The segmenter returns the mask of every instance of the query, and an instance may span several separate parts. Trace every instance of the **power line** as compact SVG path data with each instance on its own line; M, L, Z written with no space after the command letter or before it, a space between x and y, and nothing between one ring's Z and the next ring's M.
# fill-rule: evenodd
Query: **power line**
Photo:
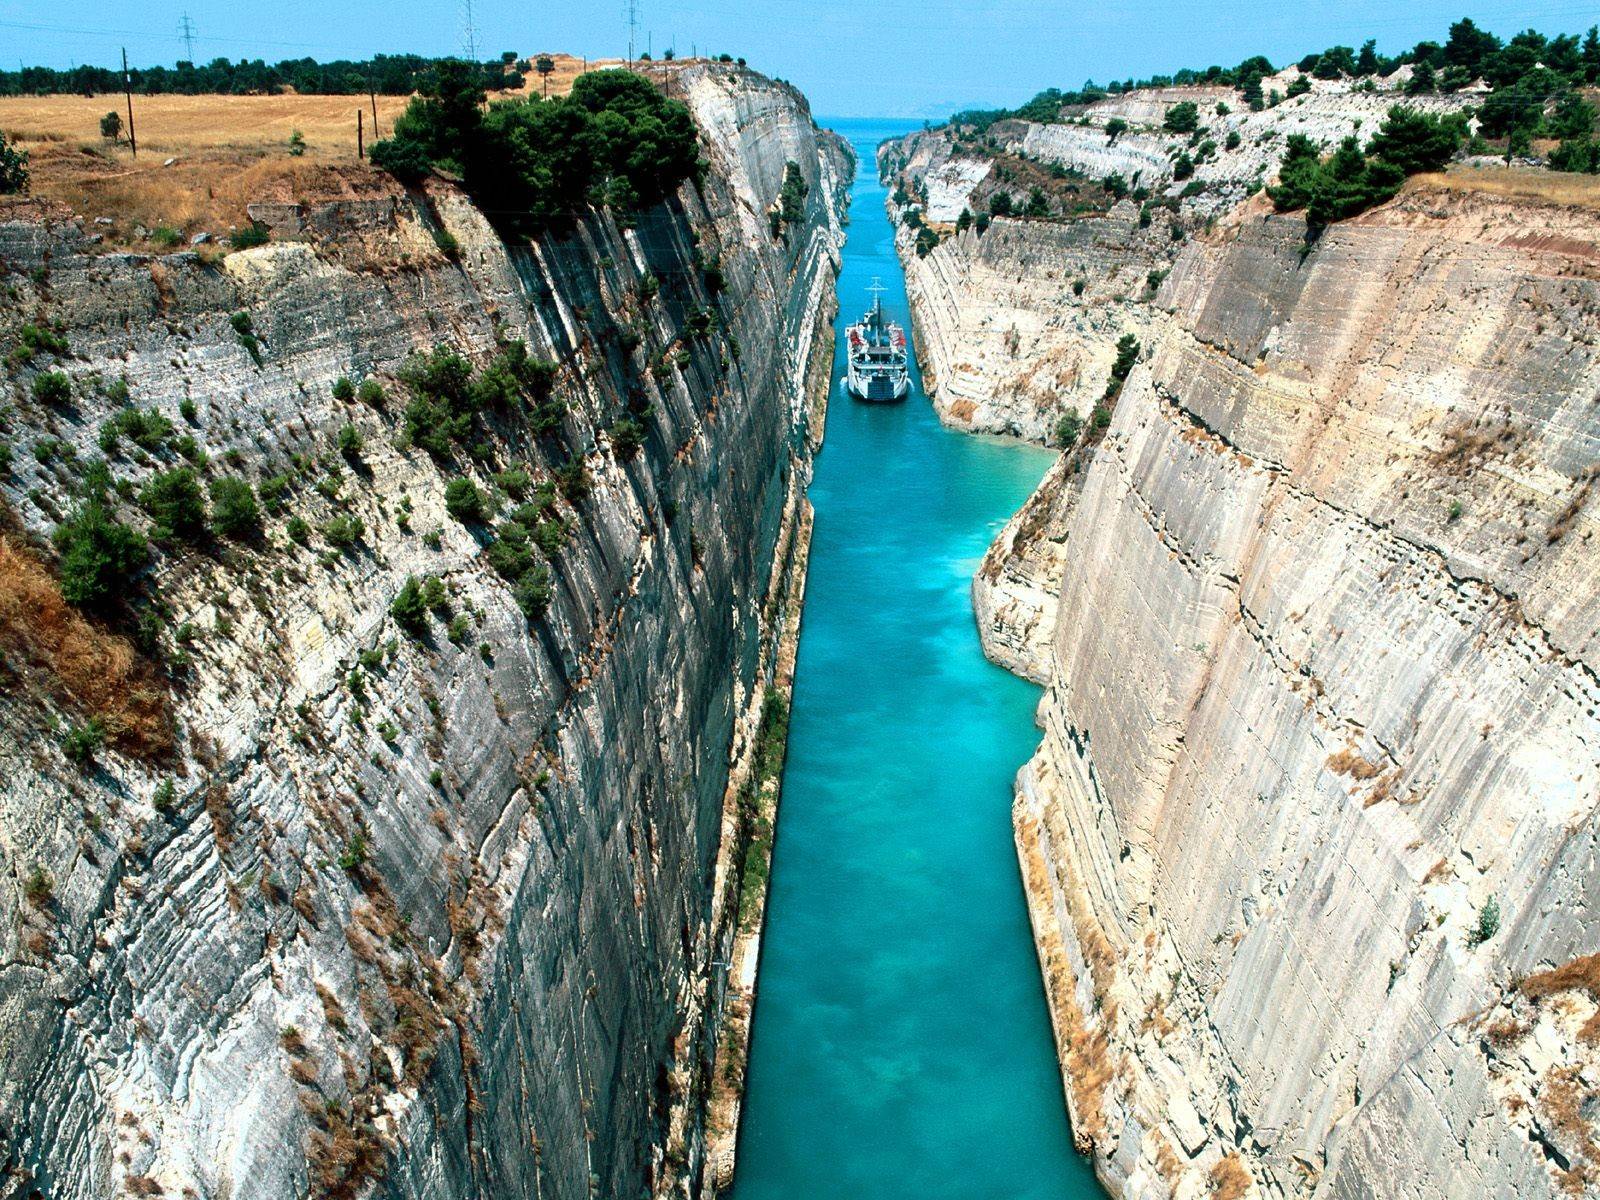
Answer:
M462 47L467 61L476 63L478 58L474 17L473 0L462 0Z

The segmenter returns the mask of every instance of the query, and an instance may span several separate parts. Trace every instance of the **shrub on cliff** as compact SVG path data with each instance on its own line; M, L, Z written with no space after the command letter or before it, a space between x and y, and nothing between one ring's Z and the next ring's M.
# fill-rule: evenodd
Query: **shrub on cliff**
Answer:
M85 608L104 608L124 594L131 580L148 560L148 549L144 538L136 531L118 521L101 498L92 498L54 531L53 541L60 555L61 594L70 603Z
M1390 109L1379 130L1367 147L1367 155L1392 163L1407 175L1441 170L1454 156L1466 135L1466 119L1461 116L1443 117L1396 105Z
M1076 408L1068 408L1056 422L1054 433L1054 439L1057 446L1064 449L1069 448L1076 443L1082 431L1083 422Z
M206 524L205 505L196 473L188 466L155 474L138 493L139 503L151 517L153 524L152 532L157 541L187 540L197 541L204 536Z
M0 195L26 193L29 186L28 156L26 152L17 150L8 144L3 132L0 132Z
M1456 153L1464 136L1464 121L1458 118L1442 118L1397 106L1391 109L1365 153L1354 136L1345 138L1333 155L1323 161L1315 143L1299 133L1289 137L1277 184L1267 190L1279 212L1303 209L1313 230L1359 213L1396 195L1408 174L1439 169Z
M236 477L226 476L213 480L210 486L212 528L222 536L240 539L248 538L259 532L260 513L255 494L248 482Z
M390 605L390 613L401 627L413 635L420 635L425 628L429 610L423 598L422 585L415 576L409 576Z
M477 522L483 520L486 512L485 499L482 493L470 479L459 478L451 481L447 486L445 492L445 505L450 516L461 522Z
M1199 127L1199 117L1197 105L1191 101L1182 101L1172 106L1168 111L1163 122L1163 128L1168 132L1182 134L1194 133Z

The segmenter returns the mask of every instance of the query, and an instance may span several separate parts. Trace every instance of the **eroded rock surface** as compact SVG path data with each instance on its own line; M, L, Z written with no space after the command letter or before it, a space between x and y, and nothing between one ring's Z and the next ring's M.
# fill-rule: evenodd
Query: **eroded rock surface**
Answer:
M712 962L726 956L736 917L741 829L729 825L730 781L777 663L774 588L786 588L811 451L805 378L829 312L848 165L843 144L817 132L798 93L739 69L681 71L711 171L628 228L594 215L569 235L508 247L459 193L440 183L356 205L306 205L296 239L207 260L96 254L77 223L14 208L0 226L8 299L0 302L0 343L16 345L25 322L56 324L72 349L16 368L5 434L17 453L3 485L13 546L44 537L67 511L124 379L131 404L170 420L172 437L151 450L121 442L108 465L134 488L178 462L177 436L210 475L288 479L259 539L161 553L146 586L163 606L150 636L184 669L170 686L177 740L164 762L103 749L82 767L64 758L58 732L86 716L58 702L48 677L11 659L0 709L0 940L0 1195L381 1196L416 1197L692 1194L704 1168L703 1112L723 986ZM511 337L558 364L559 430L536 432L522 409L491 413L471 444L436 459L401 436L408 393L395 374L409 355L446 343L482 365ZM490 527L446 515L446 484L466 477L505 509L579 459L590 483L564 489L551 510L568 528L547 613L530 622L484 556ZM414 638L388 612L407 576L439 578L448 599ZM766 217L792 160L810 185L806 219L774 238ZM73 400L52 408L29 399L28 381L46 367L71 376ZM341 377L382 381L384 401L338 400L331 386ZM638 452L619 446L619 418L646 402ZM306 547L288 535L290 518L306 522Z
M1307 246L1304 223L1247 202L1181 248L1141 327L1144 350L1081 474L1060 463L987 557L975 586L980 627L995 659L1045 682L1042 747L1019 776L1014 827L1077 1137L1112 1190L1126 1196L1562 1196L1600 1188L1600 990L1593 950L1600 944L1600 729L1592 478L1600 455L1600 219L1594 211L1425 183ZM1044 223L996 221L1011 243L989 250L967 233L910 267L943 295L975 297L956 321L924 282L914 315L941 387L960 387L962 364L996 360L990 322L1047 329L1064 302L1030 277L1070 235ZM1087 357L1092 336L1064 323L1056 345ZM1053 614L1041 618L1040 590L1059 580Z

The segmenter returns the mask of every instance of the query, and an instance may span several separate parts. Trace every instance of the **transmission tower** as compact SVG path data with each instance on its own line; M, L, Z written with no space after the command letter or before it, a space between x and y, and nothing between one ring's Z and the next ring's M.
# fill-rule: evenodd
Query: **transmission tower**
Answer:
M628 60L631 65L635 58L636 36L639 20L639 7L638 0L627 0L626 15L629 30L628 51Z
M192 65L195 61L193 47L195 27L189 15L185 12L182 17L180 25L180 34L185 42L187 59Z
M473 4L473 0L461 0L462 6L462 48L467 60L474 63L478 61Z

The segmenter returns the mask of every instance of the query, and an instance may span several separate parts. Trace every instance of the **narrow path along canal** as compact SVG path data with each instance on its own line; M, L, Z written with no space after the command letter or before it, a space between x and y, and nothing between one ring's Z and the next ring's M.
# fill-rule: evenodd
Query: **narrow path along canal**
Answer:
M1051 457L1043 450L945 431L915 379L910 400L894 407L854 403L836 385L812 491L816 520L735 1184L736 1200L1007 1200L1101 1196L1088 1165L1074 1152L1013 847L1009 815L1014 772L1034 748L1037 689L983 660L970 607L969 581L988 542L1041 478ZM911 125L835 120L861 159L840 287L840 347L833 378L843 376L843 327L865 310L875 275L894 320L908 325L904 288L874 162L876 145Z

